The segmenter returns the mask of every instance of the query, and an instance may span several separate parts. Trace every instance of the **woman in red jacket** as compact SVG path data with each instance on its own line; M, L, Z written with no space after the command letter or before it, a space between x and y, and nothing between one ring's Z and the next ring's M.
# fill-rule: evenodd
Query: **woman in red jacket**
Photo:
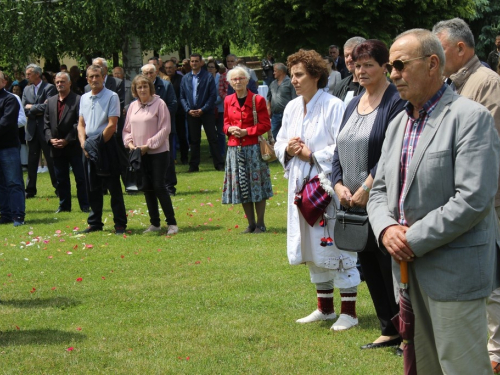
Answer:
M258 136L270 131L271 125L264 98L251 92L247 87L250 76L246 69L239 67L235 67L227 73L227 80L236 92L226 97L224 103L224 133L229 136L222 201L223 204L242 204L248 221L248 226L243 233L262 233L266 231L264 220L266 200L273 196L269 167L261 157ZM256 118L254 120L253 108L255 104Z

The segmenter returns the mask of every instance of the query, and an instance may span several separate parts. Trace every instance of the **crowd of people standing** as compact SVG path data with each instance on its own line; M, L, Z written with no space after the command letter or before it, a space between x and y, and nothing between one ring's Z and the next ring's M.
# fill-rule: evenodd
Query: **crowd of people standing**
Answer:
M199 172L202 127L206 134L214 169L224 171L222 204L242 204L249 224L243 234L264 233L266 200L273 196L268 164L260 156L259 138L267 133L288 181L287 230L287 254L291 265L306 264L317 294L317 309L296 322L302 324L333 319L332 331L346 331L359 324L356 309L358 284L365 280L380 324L380 336L360 349L372 349L395 346L400 354L406 344L391 320L398 312L399 263L408 262L411 300L416 319L414 345L417 371L422 374L500 373L500 275L497 270L500 235L500 200L499 179L500 157L499 62L500 36L486 66L476 57L473 33L465 22L458 18L437 23L432 30L414 29L399 34L389 48L382 41L354 36L344 43L342 57L338 46L330 45L328 57L307 49L288 56L286 64L275 62L271 53L262 62L264 78L269 88L266 98L258 95L256 76L233 54L228 55L223 68L211 58L206 65L201 55L194 52L178 71L176 61L151 58L132 82L127 82L120 67L113 68L113 77L108 75L106 59L96 58L86 70L86 86L75 68L57 73L54 86L35 63L27 66L25 72L29 85L14 84L9 89L22 94L22 99L7 92L5 75L0 71L0 223L25 224L25 200L36 196L36 167L43 151L59 203L58 212L71 210L70 165L76 180L79 209L90 214L84 234L102 230L103 195L110 192L115 232L124 233L127 223L121 178L127 191L143 190L151 221L145 233L161 231L158 201L166 217L168 235L179 232L171 198L176 192L175 162L178 141L182 163L189 163L189 173ZM365 247L360 253L338 248L334 239L325 247L323 234L333 232L337 212L351 211L367 216L370 224ZM296 196L309 176L328 175L332 201L313 224L300 212ZM28 180L23 184L18 126L24 123L28 145ZM341 304L339 316L334 309L334 287L339 288ZM130 166L135 166L134 180L127 175Z

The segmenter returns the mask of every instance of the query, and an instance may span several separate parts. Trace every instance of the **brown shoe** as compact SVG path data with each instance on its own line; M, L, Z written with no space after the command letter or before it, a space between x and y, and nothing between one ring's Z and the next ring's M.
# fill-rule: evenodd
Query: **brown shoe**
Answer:
M493 361L491 361L491 365L493 370L493 373L496 374L500 373L500 363Z

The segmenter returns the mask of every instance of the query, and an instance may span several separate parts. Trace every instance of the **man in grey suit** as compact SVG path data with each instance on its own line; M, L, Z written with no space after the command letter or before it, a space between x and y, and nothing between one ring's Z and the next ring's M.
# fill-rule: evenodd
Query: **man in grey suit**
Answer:
M491 115L484 106L458 95L442 81L445 58L439 39L428 30L414 29L399 35L391 47L388 68L402 98L408 101L405 110L393 120L389 126L367 208L371 224L380 247L392 256L395 271L399 269L398 263L403 260L408 262L410 297L415 314L415 346L418 374L492 374L487 348L486 300L493 289L498 286L497 267L497 242L500 238L494 203L498 182L500 151L500 140Z
M71 165L75 180L77 189L77 193L80 209L84 212L89 212L89 204L87 195L83 165L83 153L78 140L77 126L79 119L80 96L71 91L71 80L68 72L60 72L56 74L55 82L58 94L48 99L45 111L44 120L44 129L45 139L51 150L58 187L59 197L59 206L56 213L65 211L70 212L72 207L71 200L71 187L69 171Z
M28 175L26 185L26 198L32 198L37 194L37 190L36 186L38 165L42 150L46 160L52 184L57 194L57 186L52 159L50 155L50 149L48 145L45 141L44 132L44 124L43 117L47 99L57 94L56 88L52 84L46 83L41 79L42 70L37 64L31 64L26 67L26 77L31 85L26 87L23 92L22 103L28 121L25 130L26 133L25 138L28 143Z

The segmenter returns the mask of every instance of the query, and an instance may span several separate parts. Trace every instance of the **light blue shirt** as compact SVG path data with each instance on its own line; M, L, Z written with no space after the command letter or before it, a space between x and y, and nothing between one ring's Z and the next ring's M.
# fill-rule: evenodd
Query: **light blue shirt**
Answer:
M120 104L118 95L114 92L104 87L97 95L92 95L91 91L81 96L79 116L83 116L85 123L85 127L87 136L93 136L102 133L108 124L108 117L120 117Z
M196 107L197 89L199 81L199 71L198 74L193 74L192 77L193 96L193 102Z

